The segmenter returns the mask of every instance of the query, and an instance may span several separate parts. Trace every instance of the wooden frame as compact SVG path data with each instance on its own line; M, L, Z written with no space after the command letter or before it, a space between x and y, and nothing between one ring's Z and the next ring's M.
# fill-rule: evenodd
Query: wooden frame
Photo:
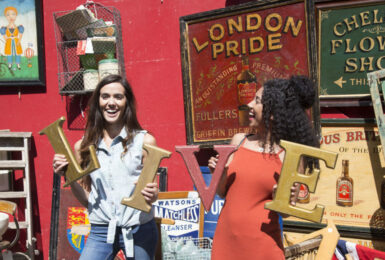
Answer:
M43 47L42 18L41 12L42 8L41 0L28 0L22 1L6 0L0 2L0 10L1 14L0 21L0 35L1 39L0 44L0 86L45 86L45 59ZM12 28L15 26L18 30L13 35L8 28ZM15 50L11 50L15 43Z
M348 102L350 106L362 106L362 100L370 99L370 95L366 77L366 73L374 70L378 70L377 66L385 66L381 53L383 51L374 40L381 41L376 38L378 33L385 30L385 26L382 26L377 19L377 12L383 9L384 4L383 1L374 0L362 1L345 1L333 2L325 0L312 0L314 7L316 19L318 50L318 68L319 88L321 104L326 100L334 101L334 105L339 106L339 99L343 98L348 100L342 102ZM355 26L351 26L353 22Z
M284 220L284 230L294 232L307 232L322 228L327 219L333 220L342 236L356 238L361 238L375 240L384 240L383 233L385 230L385 224L380 220L384 218L384 211L380 205L382 176L383 168L385 164L380 145L380 140L375 125L358 124L352 125L337 124L333 125L323 126L322 131L323 133L322 138L321 149L338 152L339 156L335 170L329 170L322 163L320 177L315 193L310 194L310 203L302 206L312 208L316 202L325 206L325 211L323 220L323 224L317 224L311 223L290 217ZM353 206L339 206L336 202L336 182L342 171L341 161L346 159L350 160L349 175L353 180Z
M308 2L303 0L282 1L262 0L182 17L180 19L182 68L186 122L187 144L222 144L227 142L236 132L248 132L248 120L242 120L245 113L241 108L254 97L253 92L263 85L265 81L274 78L287 78L294 74L312 75L315 68L311 68L313 63L314 44L310 40L311 34L308 29ZM257 79L244 82L239 75L248 69ZM318 122L318 99L317 99L314 113L314 121ZM248 66L243 62L240 56L248 56Z

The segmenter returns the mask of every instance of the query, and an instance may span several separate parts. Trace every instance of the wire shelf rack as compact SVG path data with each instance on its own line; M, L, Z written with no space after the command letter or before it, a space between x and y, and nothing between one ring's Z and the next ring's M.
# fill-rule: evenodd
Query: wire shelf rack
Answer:
M87 86L95 86L98 81L98 62L101 60L116 60L119 67L119 73L125 78L124 57L121 28L121 19L119 11L115 7L105 6L91 1L87 1L82 9L53 12L55 37L57 47L58 69L58 79L59 93L62 95L71 95L88 94L92 92ZM96 78L85 77L84 74L90 72L91 70L96 72ZM93 52L85 52L85 48L89 51L91 48Z
M203 238L191 238L187 239L183 238L171 241L169 241L167 246L163 247L163 260L210 260L211 258L212 239L205 237Z

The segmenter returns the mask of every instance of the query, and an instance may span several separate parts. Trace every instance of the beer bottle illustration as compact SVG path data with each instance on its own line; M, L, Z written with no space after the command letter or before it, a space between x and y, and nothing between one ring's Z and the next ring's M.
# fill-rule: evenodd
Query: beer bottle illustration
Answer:
M352 206L353 204L353 180L349 175L349 160L342 160L342 175L337 179L336 188L336 201L337 205L342 206Z
M247 105L254 97L257 90L257 80L254 74L250 72L249 67L249 60L248 56L242 56L242 69L241 73L237 77L237 84L238 104L238 108L239 126L249 126L249 119L248 117L249 109Z

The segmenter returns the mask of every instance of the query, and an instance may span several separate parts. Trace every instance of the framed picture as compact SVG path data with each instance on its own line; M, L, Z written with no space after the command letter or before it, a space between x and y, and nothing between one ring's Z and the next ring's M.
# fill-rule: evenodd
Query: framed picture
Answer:
M313 209L316 204L324 205L325 209L322 223L326 225L326 220L333 220L342 236L384 240L385 224L384 193L384 185L383 170L385 166L380 138L377 127L372 125L349 126L345 125L338 125L334 126L327 126L322 127L322 134L321 149L339 153L335 169L328 169L323 162L320 162L320 174L315 193L310 193L310 197L306 204L297 204L297 206L309 209ZM319 225L291 217L284 220L284 227L293 227L297 226L297 230L309 228L319 228Z
M292 75L309 75L308 39L307 28L306 1L257 1L249 3L182 17L180 18L182 67L186 124L187 144L216 144L226 143L236 132L249 132L249 122L247 105L254 97L257 90L268 80L274 78L288 78Z
M5 0L0 2L0 86L44 86L45 82L43 42L41 8L41 0Z
M385 68L384 44L384 37L382 36L385 31L382 11L385 6L383 1L348 1L321 3L327 1L316 1L315 8L318 26L319 85L320 99L337 98L361 98L366 97L370 99L370 93L366 73L378 70Z

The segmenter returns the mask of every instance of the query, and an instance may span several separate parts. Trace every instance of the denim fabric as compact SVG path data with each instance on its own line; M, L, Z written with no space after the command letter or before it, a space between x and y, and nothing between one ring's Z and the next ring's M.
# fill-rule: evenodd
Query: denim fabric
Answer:
M117 228L115 234L115 239L113 244L106 243L108 226L106 225L97 225L91 224L91 230L83 250L80 257L80 260L112 260L121 249L125 251L122 232L120 227ZM134 258L126 258L127 260L131 260L135 259L140 260L153 260L155 254L158 237L158 232L154 219L149 222L141 225L134 226L132 232L133 232L134 248Z

